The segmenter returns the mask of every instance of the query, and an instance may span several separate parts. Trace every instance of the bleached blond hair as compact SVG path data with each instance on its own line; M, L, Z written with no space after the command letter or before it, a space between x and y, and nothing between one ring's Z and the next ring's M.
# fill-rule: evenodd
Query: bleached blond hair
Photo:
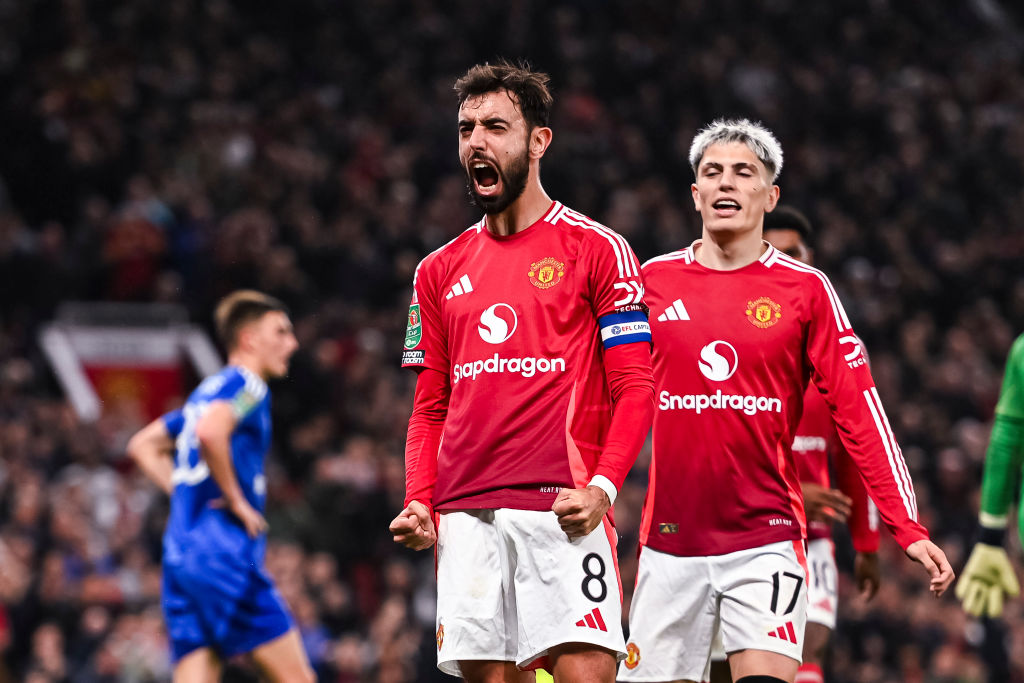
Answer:
M696 177L698 166L707 149L714 144L739 142L747 145L764 165L770 174L773 183L780 174L783 164L783 153L781 145L771 131L758 122L753 122L748 119L724 119L717 119L701 130L694 138L689 151L689 162Z

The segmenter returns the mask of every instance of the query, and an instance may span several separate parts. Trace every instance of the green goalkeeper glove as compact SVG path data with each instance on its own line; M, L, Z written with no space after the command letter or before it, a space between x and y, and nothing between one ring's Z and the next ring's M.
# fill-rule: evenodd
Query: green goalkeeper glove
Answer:
M1019 595L1020 587L1006 551L1000 546L976 543L966 564L955 590L956 597L961 600L963 608L967 613L977 617L983 616L998 617L1003 612L1004 594L1013 597Z

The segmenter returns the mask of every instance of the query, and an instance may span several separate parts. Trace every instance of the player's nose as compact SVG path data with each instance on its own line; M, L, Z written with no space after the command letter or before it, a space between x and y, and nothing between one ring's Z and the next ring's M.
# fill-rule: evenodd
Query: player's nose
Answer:
M471 149L478 150L484 149L486 137L482 126L474 126L468 139L468 143Z

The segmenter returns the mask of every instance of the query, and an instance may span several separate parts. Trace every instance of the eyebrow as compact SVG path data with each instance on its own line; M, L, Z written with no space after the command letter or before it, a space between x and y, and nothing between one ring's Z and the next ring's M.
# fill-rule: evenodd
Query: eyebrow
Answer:
M749 169L756 172L759 170L755 164L748 162L736 162L731 165L733 169ZM714 161L709 161L701 165L701 170L712 168L716 170L721 170L724 168L724 164Z
M491 117L478 121L485 126L492 127L499 124L510 125L508 121L500 117ZM458 125L461 128L467 125L472 125L475 119L460 118Z

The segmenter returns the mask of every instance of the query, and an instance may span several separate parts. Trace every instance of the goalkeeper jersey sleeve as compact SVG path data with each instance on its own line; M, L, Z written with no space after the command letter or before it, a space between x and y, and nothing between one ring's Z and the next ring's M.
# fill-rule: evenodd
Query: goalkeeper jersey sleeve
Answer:
M984 529L1006 529L1009 505L1014 496L1024 453L1024 333L1015 340L1011 349L1004 374L1000 397L996 407L995 421L986 454L982 487L980 522Z

